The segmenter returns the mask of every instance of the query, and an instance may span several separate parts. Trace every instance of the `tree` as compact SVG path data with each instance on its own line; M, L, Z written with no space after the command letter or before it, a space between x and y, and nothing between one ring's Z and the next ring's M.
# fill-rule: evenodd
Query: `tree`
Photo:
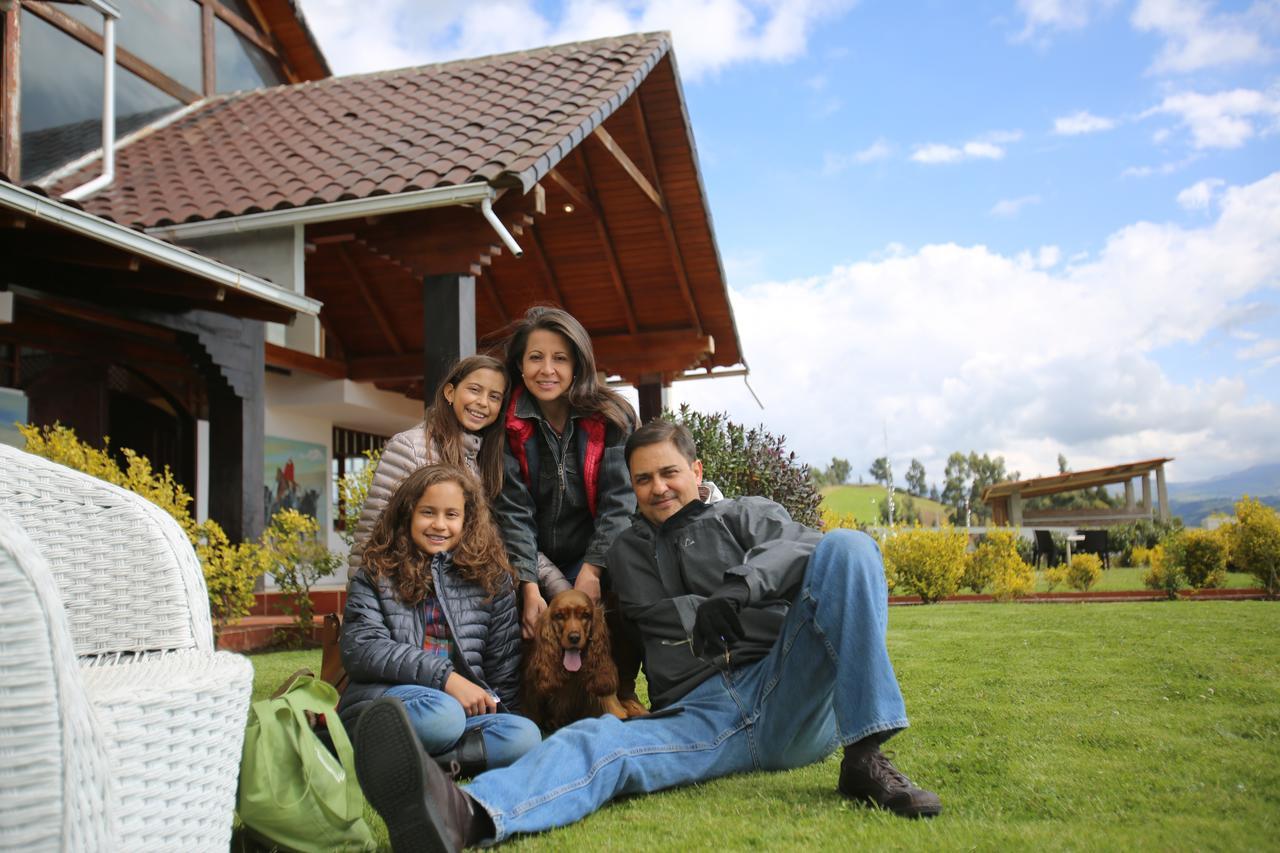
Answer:
M991 457L984 453L980 456L972 450L967 461L972 479L970 490L970 511L977 516L980 523L984 523L991 518L991 508L981 500L981 495L986 488L1002 481L1019 478L1018 472L1008 474L1005 469L1005 462L1002 456Z
M942 502L951 509L951 521L955 524L965 524L966 499L969 493L968 482L970 477L969 458L957 451L949 454L944 473L944 486L941 494Z
M833 457L831 464L827 467L826 478L827 482L833 485L841 485L846 483L851 472L851 465L848 460Z
M892 478L891 466L887 457L880 457L873 461L870 467L869 472L876 482L888 486Z
M905 478L908 489L912 494L920 496L925 496L926 492L926 472L922 463L917 459L913 458L910 464Z
M930 500L937 502L941 502L941 496L936 483L930 486L929 495Z

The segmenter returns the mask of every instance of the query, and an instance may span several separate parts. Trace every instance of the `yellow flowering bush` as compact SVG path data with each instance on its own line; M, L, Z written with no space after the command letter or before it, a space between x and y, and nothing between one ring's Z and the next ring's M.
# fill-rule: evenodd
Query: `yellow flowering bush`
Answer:
M319 539L320 530L317 519L293 509L285 509L276 513L263 534L261 549L267 569L286 598L285 608L293 614L298 631L286 636L289 642L296 645L302 641L313 622L314 606L310 598L310 589L319 579L336 571L341 564L341 558L329 550Z
M1102 577L1102 561L1096 554L1078 554L1073 556L1067 569L1065 578L1067 585L1076 590L1086 591L1090 588Z
M1280 515L1272 508L1255 499L1247 497L1235 504L1237 522L1231 526L1231 560L1235 566L1254 575L1272 599L1280 595Z
M955 593L965 572L967 537L964 531L949 527L938 530L908 529L894 532L887 538L882 547L887 576L893 579L900 592L919 595L926 604L939 601Z
M1176 549L1169 555L1175 557L1190 587L1197 589L1219 588L1225 584L1227 571L1227 553L1222 537L1214 532L1198 529L1187 529L1176 536Z
M1018 544L1019 534L1010 529L994 529L989 531L973 553L968 556L961 584L978 593L990 587L995 598L1000 601L1007 601L1025 596L1034 590L1035 579L1034 570L1020 556Z
M1170 559L1164 545L1156 545L1149 550L1149 569L1144 573L1143 580L1144 586L1150 589L1164 591L1170 600L1176 598L1178 590L1185 586L1186 580L1181 568L1175 560Z

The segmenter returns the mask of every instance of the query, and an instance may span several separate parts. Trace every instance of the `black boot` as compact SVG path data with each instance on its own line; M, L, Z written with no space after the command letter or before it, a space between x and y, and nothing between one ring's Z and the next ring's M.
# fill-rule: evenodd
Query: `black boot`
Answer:
M452 853L492 835L493 829L489 815L452 781L424 751L400 700L384 696L372 703L360 716L355 731L355 758L357 775L365 796L385 821L394 852L429 851L433 853Z
M453 748L444 753L432 757L439 767L454 780L476 776L487 768L487 753L482 731L478 729L472 729L465 732Z
M839 776L838 791L846 797L908 817L934 817L942 811L940 800L936 794L918 787L895 767L879 748L880 739L874 735L845 747Z

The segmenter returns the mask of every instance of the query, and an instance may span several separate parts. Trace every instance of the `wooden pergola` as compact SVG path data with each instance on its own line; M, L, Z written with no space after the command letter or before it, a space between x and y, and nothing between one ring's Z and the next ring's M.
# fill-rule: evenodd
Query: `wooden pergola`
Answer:
M1164 466L1174 458L1164 457L1088 470L1023 480L998 483L984 490L981 499L992 508L994 525L1001 525L1074 528L1084 525L1107 525L1157 517L1166 521L1170 517ZM1125 504L1123 508L1024 509L1024 503L1028 499L1121 483L1125 485ZM1134 481L1141 478L1142 486L1141 504L1135 501ZM1155 475L1158 505L1153 507L1151 477L1153 471Z

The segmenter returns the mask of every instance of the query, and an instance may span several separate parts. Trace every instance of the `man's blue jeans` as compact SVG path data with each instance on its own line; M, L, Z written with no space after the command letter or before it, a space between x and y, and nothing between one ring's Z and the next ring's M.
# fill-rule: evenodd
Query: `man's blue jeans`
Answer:
M465 790L492 816L499 841L515 833L535 832L574 823L617 796L650 792L740 772L794 768L817 762L837 748L873 734L900 730L908 725L902 697L886 650L887 592L882 561L876 543L863 533L838 529L824 536L811 557L804 580L770 654L762 660L707 679L678 702L679 715L622 722L611 716L580 721L555 733L513 765L478 775Z
M541 734L536 724L527 718L510 713L485 714L468 717L460 703L443 691L418 685L404 684L392 687L384 694L401 700L417 735L429 755L437 755L452 749L466 731L480 728L485 746L488 767L505 767L541 743Z

